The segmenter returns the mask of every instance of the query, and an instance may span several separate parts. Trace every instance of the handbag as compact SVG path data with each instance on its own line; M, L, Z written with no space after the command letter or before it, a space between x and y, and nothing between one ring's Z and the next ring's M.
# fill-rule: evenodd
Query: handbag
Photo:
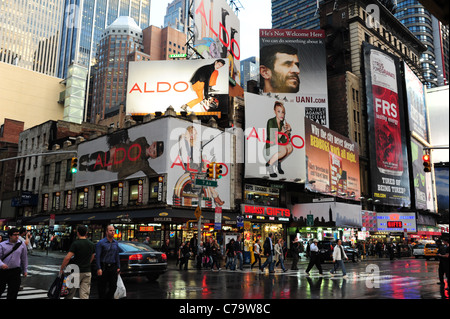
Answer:
M62 274L58 274L58 275L53 282L48 291L47 295L49 299L60 299L61 295L61 291L64 279L64 275Z
M114 299L119 299L126 298L126 289L124 285L123 281L120 275L118 275L117 282L117 288L114 295Z

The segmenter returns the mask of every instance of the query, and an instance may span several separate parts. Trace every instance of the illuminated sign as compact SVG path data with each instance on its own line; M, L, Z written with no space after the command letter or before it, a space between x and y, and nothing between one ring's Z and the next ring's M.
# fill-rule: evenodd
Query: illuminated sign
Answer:
M140 232L147 232L151 231L150 232L154 231L154 226L141 226L139 229Z
M261 206L249 205L241 204L241 209L244 214L251 214L259 216L280 217L290 217L291 215L290 210L286 208L281 208L273 207Z
M398 221L390 221L388 222L387 223L387 228L402 228L403 224L402 222Z
M405 228L407 233L413 233L417 232L416 218L415 213L381 213L377 212L377 227L378 231L399 232L405 232Z

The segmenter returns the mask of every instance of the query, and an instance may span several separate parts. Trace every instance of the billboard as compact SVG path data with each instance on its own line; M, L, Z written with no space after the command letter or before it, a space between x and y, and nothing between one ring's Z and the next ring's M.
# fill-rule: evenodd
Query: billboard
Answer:
M297 204L292 207L291 212L294 221L298 221L303 224L307 219L308 215L312 215L313 223L314 226L321 226L352 227L362 227L361 207L362 206L336 202L328 202L324 203L319 203Z
M201 54L206 59L214 59L221 58L229 61L229 77L240 84L240 23L238 17L230 7L226 0L194 0L194 46L197 52Z
M399 77L399 59L373 46L364 43L364 56L368 122L368 133L372 187L373 196L384 204L407 206L411 205L405 127L401 83Z
M260 81L263 94L277 94L281 99L286 98L291 102L301 105L305 110L305 116L324 126L329 127L328 110L327 83L326 65L325 32L321 30L296 30L274 29L260 29Z
M358 200L360 196L359 145L358 144L343 136L311 120L305 118L305 146L306 158L307 180L306 187L313 191L323 192L321 193L335 192L337 196L350 197Z
M271 97L247 93L245 94L245 178L265 178L273 180L280 180L293 181L306 180L304 118L304 110L302 106L294 103L288 102Z
M422 144L417 142L411 137L411 148L413 183L414 187L415 201L415 205L416 209L428 209L431 211L435 211L433 197L433 189L432 185L431 174L424 173L423 161L422 157L425 153Z
M428 134L427 113L425 101L425 97L424 86L420 80L408 66L405 62L403 62L404 68L408 110L409 116L409 123L410 131L415 133L422 139L427 142L429 141Z
M194 207L200 204L202 208L219 206L226 209L230 209L230 159L231 139L229 134L213 128L202 126L199 122L195 123L173 118L162 118L147 123L79 144L78 150L79 164L79 169L76 175L75 185L77 188L90 185L115 182L144 177L153 177L166 174L167 205ZM198 201L198 194L201 187L195 186L195 179L206 179L206 165L212 161L223 163L223 177L217 183L217 187L204 187L202 197ZM205 146L201 155L201 143L213 140Z
M416 217L416 213L383 213L377 212L377 231L400 232L405 232L405 228L408 233L417 233Z
M165 112L168 107L172 106L176 112L186 111L191 112L228 112L228 60L220 59L202 59L197 60L151 61L135 61L129 62L128 73L126 114L145 114L159 112Z

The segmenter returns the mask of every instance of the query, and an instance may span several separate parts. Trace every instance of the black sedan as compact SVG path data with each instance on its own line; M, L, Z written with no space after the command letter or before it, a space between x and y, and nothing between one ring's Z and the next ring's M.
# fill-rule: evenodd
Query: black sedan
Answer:
M167 258L166 254L155 250L145 244L137 242L123 241L118 241L120 253L119 254L121 267L121 271L120 275L123 277L140 276L146 276L150 281L154 281L158 279L160 275L165 273L167 269ZM94 259L93 266L96 269L96 264ZM93 269L95 277L97 271Z
M332 261L333 259L333 251L336 245L336 241L320 241L318 244L320 260L321 264L327 261ZM349 260L356 262L358 258L358 251L356 248L352 248L349 243L343 243L342 245L347 256Z

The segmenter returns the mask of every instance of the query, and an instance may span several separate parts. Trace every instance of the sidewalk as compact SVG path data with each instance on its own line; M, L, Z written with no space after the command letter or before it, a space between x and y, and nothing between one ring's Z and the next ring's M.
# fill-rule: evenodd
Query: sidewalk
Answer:
M67 252L55 251L50 250L49 249L48 254L46 250L35 249L34 248L29 256L48 257L52 258L63 259L67 254Z

